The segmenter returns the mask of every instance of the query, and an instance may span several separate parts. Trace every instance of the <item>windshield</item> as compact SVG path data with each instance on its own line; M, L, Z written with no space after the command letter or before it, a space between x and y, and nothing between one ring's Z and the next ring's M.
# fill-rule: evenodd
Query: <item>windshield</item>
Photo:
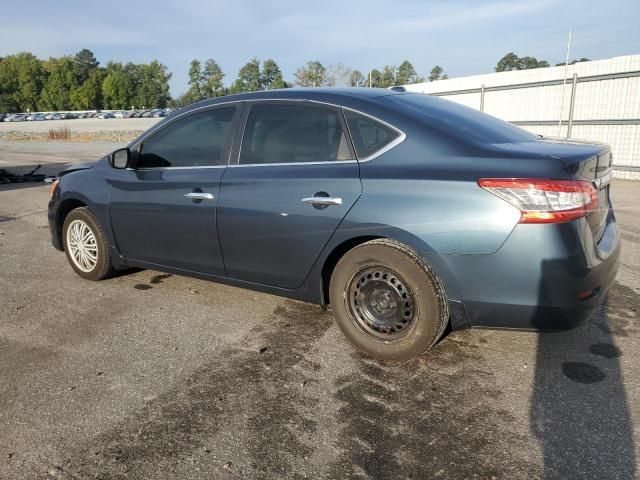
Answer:
M388 101L395 104L401 110L423 121L433 127L458 138L480 144L517 143L534 141L537 136L525 130L492 116L454 102L429 95L414 93L399 95L390 95L383 98Z

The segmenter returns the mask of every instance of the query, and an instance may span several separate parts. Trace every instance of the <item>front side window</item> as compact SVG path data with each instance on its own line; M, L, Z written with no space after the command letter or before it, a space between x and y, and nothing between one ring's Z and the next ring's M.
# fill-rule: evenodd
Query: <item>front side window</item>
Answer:
M353 159L348 144L347 137L343 129L339 111L318 106L281 104L267 104L252 105L247 119L239 163L244 164L262 164L328 162Z
M386 146L401 135L395 130L371 118L349 110L345 110L345 116L354 144L357 155L359 159L365 158L375 153Z
M226 160L223 156L231 130L235 107L228 107L196 113L178 121L160 130L141 145L137 162L137 168L180 167L197 167L226 165Z

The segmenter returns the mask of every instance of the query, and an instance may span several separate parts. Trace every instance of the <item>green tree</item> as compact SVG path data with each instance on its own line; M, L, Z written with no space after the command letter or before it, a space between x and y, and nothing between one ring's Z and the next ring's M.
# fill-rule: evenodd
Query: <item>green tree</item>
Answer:
M298 68L294 75L296 84L303 87L317 87L324 86L327 81L327 69L318 61L310 61L304 66Z
M137 80L134 73L134 81L137 85L137 100L138 104L146 108L165 108L170 98L168 83L172 74L168 72L166 66L156 60L152 60L149 64L140 64L133 71L137 73Z
M52 58L44 62L44 69L47 74L47 78L44 84L41 94L39 104L39 108L43 110L67 110L71 108L70 95L71 91L78 86L75 75L75 64L72 57L68 56L64 56L59 58Z
M496 73L497 72L531 69L535 68L548 67L549 63L544 60L539 60L534 57L527 56L525 57L519 57L513 52L509 52L499 60L495 68Z
M206 98L211 98L225 95L225 90L223 82L224 76L225 76L219 64L213 59L206 60L202 74L202 80L201 89L202 95Z
M282 73L277 63L272 59L268 59L263 62L261 77L262 83L262 88L265 90L287 88L288 84L284 81Z
M92 71L99 67L99 63L94 56L93 52L87 49L84 49L75 54L74 59L75 68L76 82L80 84L84 83L89 77Z
M189 70L188 74L189 78L189 82L188 83L189 87L186 96L190 103L196 102L202 100L204 97L201 88L203 75L201 69L201 64L199 60L195 59L191 61Z
M103 108L103 82L106 74L103 69L96 68L90 72L89 77L84 81L82 85L73 89L70 94L70 100L72 108L80 110L99 109Z
M43 62L30 53L25 52L14 55L10 55L0 60L0 111L6 112L31 111L36 110L40 95L46 76L43 66Z
M136 92L137 87L136 80L131 63L126 68L119 62L108 62L106 69L106 74L102 84L102 88L105 108L114 109L123 109L133 107L140 107L141 105L135 103L137 99Z
M367 85L367 78L358 70L353 70L349 78L349 86L354 87L362 87Z
M383 88L387 88L392 86L396 84L395 67L387 65L383 69L381 74L379 87Z
M382 74L379 70L375 69L373 69L370 73L369 78L369 82L371 87L381 87L382 85Z
M237 78L232 87L232 92L235 93L258 91L262 89L262 76L260 68L260 62L257 58L253 58L240 69Z
M407 60L405 60L398 66L396 76L396 85L404 85L417 83L425 81L423 78L419 77L412 64Z
M434 81L442 79L443 69L441 66L437 65L435 66L434 66L430 72L428 79L430 82Z

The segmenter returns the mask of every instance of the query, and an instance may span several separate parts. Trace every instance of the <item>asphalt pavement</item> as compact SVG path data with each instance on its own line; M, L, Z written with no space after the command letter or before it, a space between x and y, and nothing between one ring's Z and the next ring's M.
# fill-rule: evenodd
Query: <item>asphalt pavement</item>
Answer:
M355 351L340 333L331 316L316 306L204 281L149 271L133 271L102 282L88 282L75 275L62 254L51 247L46 217L48 187L39 183L0 185L0 479L66 478L143 479L258 478L290 479L517 478L569 479L574 478L630 479L636 475L640 456L640 207L640 182L614 181L613 197L623 238L623 259L617 281L605 304L591 320L575 330L558 333L470 330L450 333L423 357L402 364L378 362ZM42 161L38 155L25 153L16 164L34 165ZM12 158L4 149L5 165ZM63 154L49 166L55 169Z

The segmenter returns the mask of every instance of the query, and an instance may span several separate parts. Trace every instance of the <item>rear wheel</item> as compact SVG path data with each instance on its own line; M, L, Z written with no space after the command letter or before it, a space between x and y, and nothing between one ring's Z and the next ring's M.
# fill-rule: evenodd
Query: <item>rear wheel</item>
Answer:
M337 322L344 334L357 348L374 357L384 360L406 360L421 354L429 348L440 338L448 322L448 306L442 283L426 261L406 246L392 240L380 239L364 243L347 252L339 261L332 274L329 292L332 309Z
M101 280L112 274L112 268L110 255L111 251L109 241L97 219L86 207L73 209L65 219L63 227L63 242L65 253L69 262L76 273L87 280Z

